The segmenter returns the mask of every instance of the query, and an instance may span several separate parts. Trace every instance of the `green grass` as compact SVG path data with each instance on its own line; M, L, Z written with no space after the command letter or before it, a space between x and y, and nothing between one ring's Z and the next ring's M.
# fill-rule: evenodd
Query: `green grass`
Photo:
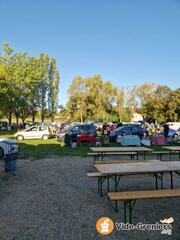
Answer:
M68 155L73 156L86 156L86 155L89 150L89 144L87 143L82 144L82 146L78 146L77 148L73 149L66 145L57 141L56 139L48 139L47 141L43 140L39 139L41 140L29 140L17 141L20 150L19 154L19 158L23 159L27 158L31 158L36 159L53 156L64 156ZM0 132L0 137L11 138L13 139L13 136L14 132Z
M87 144L86 143L81 146L76 147L78 148L73 149L68 146L64 145L63 143L59 143L56 139L50 139L46 141L42 140L26 140L19 142L18 143L20 148L20 152L19 157L22 158L40 158L56 156L64 156L68 155L75 156L86 156L86 154L89 150L89 145Z
M59 142L55 139L48 139L47 141L43 140L30 140L18 141L19 149L20 147L19 158L22 159L30 158L34 159L38 159L46 157L59 156L86 156L89 151L89 147L90 147L88 143L83 143L82 146L78 146L77 148L73 149L68 146L64 145L64 144ZM14 132L0 132L0 136L2 137L13 138L13 136ZM153 149L153 150L157 151L166 150L161 147L163 146L150 146L149 148ZM120 145L116 143L113 143L109 146L120 146Z

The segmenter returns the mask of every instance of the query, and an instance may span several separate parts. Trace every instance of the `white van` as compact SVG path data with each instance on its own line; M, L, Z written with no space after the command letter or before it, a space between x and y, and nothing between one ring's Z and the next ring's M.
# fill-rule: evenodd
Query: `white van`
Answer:
M176 130L176 131L180 129L180 122L167 122L167 123L169 127L170 128Z

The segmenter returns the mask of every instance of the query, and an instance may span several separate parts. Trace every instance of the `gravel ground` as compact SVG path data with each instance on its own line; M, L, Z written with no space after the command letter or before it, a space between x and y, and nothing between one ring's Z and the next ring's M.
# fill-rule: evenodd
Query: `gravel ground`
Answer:
M85 172L93 170L92 158L74 157L53 157L39 160L18 160L17 165L17 176L8 176L8 180L3 178L4 173L1 169L0 174L0 239L3 240L59 240L84 240L113 239L117 240L124 239L143 240L176 239L180 239L180 213L179 209L180 203L180 199L142 200L137 201L134 210L133 222L136 223L140 222L145 223L155 223L167 217L173 217L175 221L173 224L172 236L165 235L161 235L160 231L120 231L114 230L109 236L102 236L96 232L95 226L97 219L103 216L109 217L116 222L123 222L123 207L116 214L112 208L112 204L107 199L107 197L100 197L97 193L97 184L95 179L88 179ZM146 189L154 189L154 182L152 176L147 175L145 176L127 176L122 179L121 190ZM175 177L175 188L180 187L179 177ZM166 175L165 180L165 187L169 186L169 179ZM118 206L122 206L121 202Z

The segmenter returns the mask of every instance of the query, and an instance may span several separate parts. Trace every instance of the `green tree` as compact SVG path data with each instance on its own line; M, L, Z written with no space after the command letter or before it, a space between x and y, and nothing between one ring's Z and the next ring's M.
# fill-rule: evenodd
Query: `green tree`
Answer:
M85 120L100 120L107 121L111 118L116 114L114 107L115 101L115 96L116 90L110 81L103 81L100 75L93 75L95 76L84 78L78 76L75 78L70 86L68 93L69 93L69 99L67 105L67 113L71 116L71 120L79 121L83 122ZM76 109L72 108L73 104L74 105L79 107Z
M116 100L116 111L118 115L118 121L122 122L123 120L123 118L125 114L125 96L124 89L122 88L116 88L116 94L115 92Z
M1 70L0 73L1 85L0 90L1 88L0 101L1 103L0 108L2 112L7 118L9 122L9 125L11 125L13 112L14 112L15 104L15 97L16 93L15 90L16 82L15 75L15 71L17 67L17 55L14 49L10 48L8 44L6 42L3 46L3 53L0 57Z
M41 54L38 58L34 57L30 57L27 52L23 53L19 52L11 48L7 43L3 45L3 54L0 55L0 99L1 103L0 108L1 112L7 117L10 125L11 125L12 117L14 113L16 120L17 124L20 117L23 123L29 115L32 114L32 120L34 123L36 114L39 110L41 113L42 123L48 111L52 115L52 119L56 111L58 99L59 74L57 68L55 59L50 59L48 55Z
M59 80L60 78L58 70L56 65L56 61L53 57L50 61L49 65L49 69L48 73L49 81L48 98L48 107L52 122L54 121L54 116L57 111L58 103L58 98L59 84Z

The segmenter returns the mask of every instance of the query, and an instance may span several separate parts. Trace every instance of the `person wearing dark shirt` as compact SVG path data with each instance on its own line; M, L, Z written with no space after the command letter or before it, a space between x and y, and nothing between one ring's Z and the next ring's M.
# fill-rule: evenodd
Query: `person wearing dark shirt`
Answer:
M163 128L164 126L164 133L166 140L168 137L169 132L169 128L168 124L164 124Z

